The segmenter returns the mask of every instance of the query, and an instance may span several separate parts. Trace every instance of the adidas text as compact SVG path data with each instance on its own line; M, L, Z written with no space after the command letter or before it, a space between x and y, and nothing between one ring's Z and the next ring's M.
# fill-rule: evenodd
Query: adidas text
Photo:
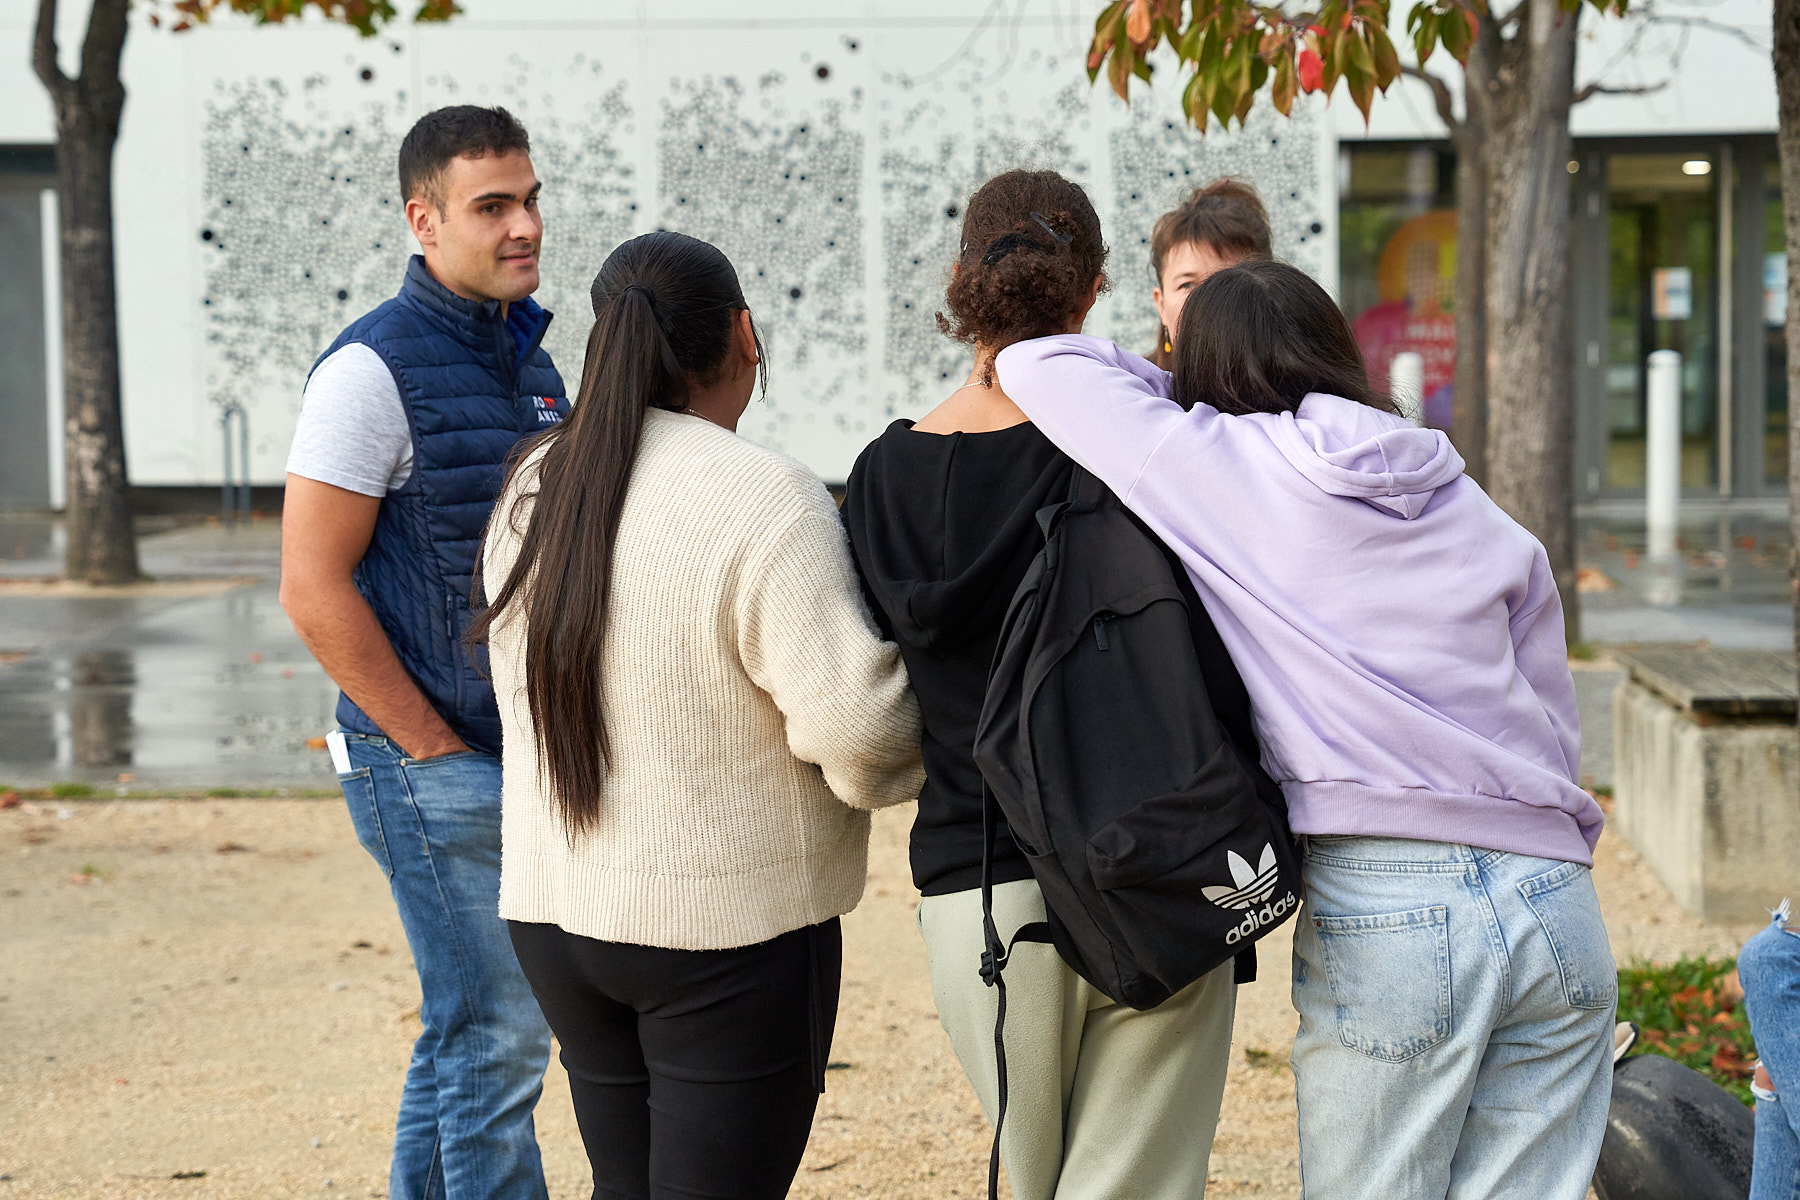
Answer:
M1261 909L1247 912L1242 922L1227 933L1225 939L1227 945L1231 945L1253 935L1257 930L1277 922L1296 907L1298 901L1290 891L1285 897L1264 905Z

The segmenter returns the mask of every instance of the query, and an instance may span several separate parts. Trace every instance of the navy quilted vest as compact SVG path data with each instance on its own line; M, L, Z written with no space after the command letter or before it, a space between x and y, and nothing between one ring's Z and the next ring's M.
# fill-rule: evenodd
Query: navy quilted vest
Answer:
M501 726L483 652L470 650L461 640L471 618L471 585L484 528L503 479L506 459L519 441L557 423L570 411L561 378L540 343L552 316L529 298L510 305L503 320L498 302L467 301L444 288L414 255L399 294L371 311L340 334L321 360L348 343L364 343L381 356L394 375L411 430L414 457L411 476L381 501L372 540L353 576L409 673L458 736L473 748L497 755L501 748ZM336 718L345 729L379 736L383 732L346 696L340 695Z

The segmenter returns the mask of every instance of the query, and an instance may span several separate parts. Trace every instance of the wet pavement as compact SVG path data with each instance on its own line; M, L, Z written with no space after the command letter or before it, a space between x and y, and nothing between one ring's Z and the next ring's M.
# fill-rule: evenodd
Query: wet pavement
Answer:
M202 525L167 529L139 539L144 570L155 582L98 596L34 590L25 581L55 575L57 529L42 517L0 517L0 652L0 783L26 787L78 781L100 790L333 788L328 754L307 744L330 730L336 691L299 641L278 605L279 524L272 520L234 528Z
M318 739L332 728L336 690L299 641L278 605L279 523L268 519L237 527L203 524L149 526L139 542L143 569L154 583L96 594L44 585L60 571L60 526L44 516L0 514L0 784L43 786L58 782L87 783L100 790L233 789L333 789L334 777ZM1782 649L1792 644L1786 518L1772 513L1691 520L1682 525L1677 607L1650 604L1655 579L1644 559L1644 526L1628 517L1589 517L1579 523L1584 639L1598 644L1706 640L1722 646ZM1610 696L1622 674L1602 667L1575 673L1585 738L1581 772L1592 783L1611 783Z

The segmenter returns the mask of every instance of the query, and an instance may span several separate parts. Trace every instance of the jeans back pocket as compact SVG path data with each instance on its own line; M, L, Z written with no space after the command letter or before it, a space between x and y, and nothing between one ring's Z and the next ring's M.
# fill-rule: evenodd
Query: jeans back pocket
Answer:
M1539 920L1556 961L1566 1002L1577 1009L1607 1009L1614 1006L1617 996L1617 969L1588 868L1577 863L1562 863L1548 872L1525 879L1516 886Z
M1406 1061L1450 1038L1454 1026L1447 907L1436 905L1402 912L1362 916L1312 915L1336 1012L1340 1040L1347 1047L1373 1059L1393 1063Z

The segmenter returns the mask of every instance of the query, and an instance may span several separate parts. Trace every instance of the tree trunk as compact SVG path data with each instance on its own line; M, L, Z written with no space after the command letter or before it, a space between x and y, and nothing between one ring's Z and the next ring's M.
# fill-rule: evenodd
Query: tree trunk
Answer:
M73 80L60 71L54 42L55 0L41 0L33 66L51 94L56 118L62 277L67 481L67 577L98 584L131 582L139 576L123 438L113 239L112 162L125 95L118 69L127 28L127 0L94 0L82 53L82 74Z
M1457 250L1454 300L1457 355L1453 384L1452 440L1467 464L1467 473L1480 484L1487 481L1486 312L1486 262L1488 249L1487 188L1484 152L1488 114L1499 35L1492 19L1484 16L1464 70L1464 115L1450 126L1456 158Z
M1569 318L1570 152L1569 111L1573 96L1576 14L1563 14L1556 0L1521 0L1520 29L1499 45L1487 100L1484 174L1487 182L1486 337L1487 489L1497 503L1543 543L1562 599L1570 642L1579 639L1573 510L1573 349Z
M1773 0L1773 61L1778 92L1778 141L1787 261L1787 301L1785 326L1788 415L1788 473L1790 504L1790 574L1796 600L1800 600L1800 504L1795 503L1800 491L1800 0ZM1800 603L1796 608L1796 647L1800 653Z

